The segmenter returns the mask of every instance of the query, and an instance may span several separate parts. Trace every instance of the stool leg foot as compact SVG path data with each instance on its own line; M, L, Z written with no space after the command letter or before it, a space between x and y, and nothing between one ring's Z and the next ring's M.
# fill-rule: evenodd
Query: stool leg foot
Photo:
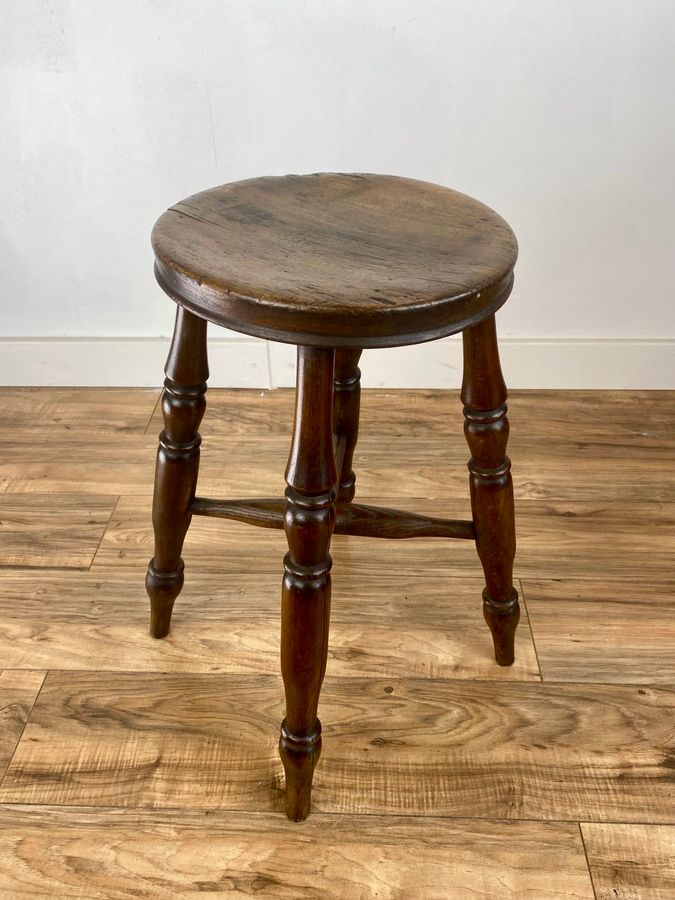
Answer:
M281 666L286 698L286 715L281 727L279 749L286 776L286 813L291 820L300 821L309 814L313 772L321 751L321 726L317 715L319 695L326 668L331 589L329 548L335 521L335 487L337 479L332 440L332 409L334 350L299 346L294 434L286 474L287 485L284 524L290 550L285 557L282 589Z
M333 430L336 443L344 439L345 447L340 467L337 502L342 503L349 503L354 499L356 478L353 468L353 458L358 436L361 391L360 382L361 373L358 364L363 349L340 348L335 351L335 367L333 413Z
M308 817L310 811L313 774L321 752L321 722L317 719L315 729L308 742L304 742L289 733L286 728L286 720L282 721L279 749L285 775L285 808L287 817L293 821L302 821Z
M501 666L511 666L515 659L515 635L520 616L520 610L518 602L518 595L514 588L511 601L504 604L496 604L488 597L486 588L483 594L483 615L492 635L496 662Z
M166 378L162 401L164 428L159 436L153 500L154 555L148 566L146 585L151 607L150 634L160 639L169 633L173 604L184 585L184 565L181 555L183 544L191 519L190 509L195 495L199 462L200 435L198 431L205 409L205 395L208 372L206 349L206 322L179 306L172 343L165 370Z
M176 570L169 572L159 572L155 569L154 558L149 562L145 583L151 606L150 631L151 636L155 638L163 638L169 633L172 613L175 600L182 589L184 581L184 565L181 559Z
M464 331L464 375L461 395L464 408L466 437L471 453L469 464L471 500L477 551L485 573L486 588L483 594L483 613L493 637L495 656L498 665L513 665L515 632L520 616L517 593L513 585L513 564L516 548L513 491L509 459L506 453L509 430L506 401L507 393L500 366L495 321L493 316Z

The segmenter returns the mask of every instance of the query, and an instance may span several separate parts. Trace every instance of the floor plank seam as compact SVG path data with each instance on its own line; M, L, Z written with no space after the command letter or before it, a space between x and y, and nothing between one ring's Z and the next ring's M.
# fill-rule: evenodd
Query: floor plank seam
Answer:
M42 691L50 670L46 670L43 678L32 704L14 748L6 767L3 775L0 781L0 790L1 792L5 779L8 774L25 733L26 729ZM34 670L37 671L44 671L42 670Z
M407 675L393 677L387 674L379 675L327 675L325 680L339 682L408 682L436 684L461 684L499 687L510 686L514 688L560 686L594 689L600 687L630 689L650 688L659 691L675 690L675 680L666 682L658 681L627 682L615 681L599 681L587 682L559 679L548 679L539 681L524 679L505 680L500 678L470 677L456 678ZM189 678L268 679L273 678L281 681L282 677L279 671L262 672L258 671L222 671L214 672L175 670L163 668L149 670L143 669L120 669L58 668L50 666L48 673L58 674L110 676L133 676L141 678L147 675L160 675L179 679L185 677ZM44 667L28 667L12 665L4 668L19 671L44 671Z
M107 533L122 495L117 495L108 520L98 543L95 551L90 561L89 566L84 570L90 572L95 561L97 554L98 554L104 539Z
M77 814L86 810L91 814L124 813L133 814L141 812L162 817L185 814L204 814L205 822L212 816L220 815L270 817L276 818L283 822L288 821L283 809L244 809L240 807L186 806L132 806L61 803L53 800L47 802L23 800L19 801L0 801L0 810L16 810L27 807L48 809L52 808ZM531 825L574 825L580 830L585 854L586 850L581 821L575 818L569 819L558 817L548 819L527 817L520 818L491 816L448 815L441 813L406 811L402 812L388 811L330 811L312 810L312 821L322 818L405 819L414 819L423 821L436 820L459 823L485 823ZM590 819L583 822L590 825L652 827L675 829L675 823L656 822L649 820L636 820ZM291 830L298 827L290 825Z
M156 401L153 406L151 413L143 431L143 436L148 435L150 427L152 423L162 398L162 390L163 389L159 388L159 392Z
M598 900L597 892L593 876L592 868L588 857L588 853L581 823L580 821L578 825L580 837L586 863L595 900Z
M62 668L51 666L49 670L56 675L70 674L100 676L151 676L216 678L220 677L235 678L281 678L280 672L271 670L219 671L187 670L183 669L172 671L165 668L111 669L94 670L75 668ZM557 683L535 679L502 680L498 677L492 678L467 678L455 679L450 677L430 679L423 675L418 676L410 675L395 678L386 674L380 675L330 675L326 677L338 683L353 679L365 681L380 681L390 683L403 681L417 684L431 680L440 684L525 685L552 684ZM628 685L611 682L612 686L623 687L648 687L663 688L664 684L630 683ZM40 667L27 667L19 665L11 665L6 668L22 672L45 671ZM577 682L556 682L562 685L578 685L583 683Z
M520 596L522 600L527 620L531 640L534 651L540 682L544 682L544 679L534 635L530 613L528 608L522 579L518 579L518 583L520 588Z

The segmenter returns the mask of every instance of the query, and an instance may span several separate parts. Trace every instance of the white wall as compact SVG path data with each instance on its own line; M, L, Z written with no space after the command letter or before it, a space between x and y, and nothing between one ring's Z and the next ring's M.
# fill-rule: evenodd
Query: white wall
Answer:
M7 383L159 383L174 307L154 284L148 236L154 219L172 202L207 186L261 174L330 170L388 172L435 181L474 195L504 214L522 245L515 293L499 317L507 375L514 386L675 386L675 5L666 0L188 0L0 0L0 337L0 381ZM460 361L456 339L416 348L373 352L363 359L367 383L454 385ZM284 383L291 377L289 349L237 337L235 344L213 344L215 382L260 386Z

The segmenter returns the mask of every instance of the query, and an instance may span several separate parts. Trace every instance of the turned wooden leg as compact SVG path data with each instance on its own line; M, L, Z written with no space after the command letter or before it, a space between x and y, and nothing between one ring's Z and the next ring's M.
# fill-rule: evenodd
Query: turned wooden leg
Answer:
M150 634L159 639L168 634L174 602L183 587L184 569L181 553L185 536L191 520L190 508L194 498L198 474L200 438L198 429L205 410L205 395L208 372L206 342L206 321L178 305L173 338L165 370L166 377L162 400L164 428L160 435L156 466L152 516L155 540L154 555L149 564L145 581L151 605Z
M506 455L509 427L507 416L507 393L500 366L495 321L493 316L463 332L464 350L464 375L461 398L464 405L465 435L472 455L469 463L471 500L477 550L484 570L486 586L483 596L483 613L493 637L496 661L504 667L514 662L514 638L520 615L517 593L513 585L512 575L516 544L515 539L514 507L510 460Z
M309 812L313 772L321 751L321 727L317 714L319 694L326 666L330 604L330 543L335 521L335 487L337 479L332 440L332 404L334 365L334 350L325 348L299 347L294 432L286 476L287 485L284 524L290 550L284 560L285 571L282 590L281 665L286 697L286 715L282 723L279 747L286 777L286 813L294 821L304 820Z
M354 499L356 478L352 467L353 457L358 435L360 404L360 380L361 374L358 364L363 349L342 349L335 350L335 367L333 413L333 429L339 465L338 503L349 503Z

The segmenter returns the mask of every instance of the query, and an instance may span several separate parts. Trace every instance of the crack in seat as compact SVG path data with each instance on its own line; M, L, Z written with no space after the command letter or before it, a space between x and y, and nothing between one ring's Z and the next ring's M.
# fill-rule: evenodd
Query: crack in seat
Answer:
M159 438L153 503L154 551L145 579L151 606L151 634L159 639L169 633L173 604L184 582L183 543L193 515L209 515L285 531L289 548L282 568L281 667L287 704L278 743L286 777L286 811L290 819L303 820L309 813L313 773L321 752L321 725L316 712L327 659L331 582L330 544L333 533L393 539L425 537L473 539L484 571L483 613L490 630L497 664L512 665L519 606L513 579L515 540L512 478L506 449L509 431L506 389L500 367L494 313L510 295L517 252L516 238L504 220L481 203L443 187L403 178L373 175L323 174L260 178L217 187L181 201L161 216L152 234L158 282L178 304L162 399L164 426ZM456 521L354 503L356 477L352 467L359 426L360 380L359 361L363 348L412 344L460 331L463 335L464 373L461 393L465 435L470 449L469 474L472 520ZM195 496L207 381L207 321L264 338L297 344L297 388L292 442L286 472L285 498L222 500Z

